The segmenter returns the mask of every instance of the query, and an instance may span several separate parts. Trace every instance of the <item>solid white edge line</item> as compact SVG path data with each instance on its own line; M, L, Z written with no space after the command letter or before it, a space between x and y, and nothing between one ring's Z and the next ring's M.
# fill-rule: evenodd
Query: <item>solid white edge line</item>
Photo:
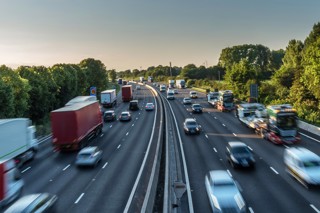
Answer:
M299 132L300 134L304 136L317 142L320 143L320 140L318 140L314 138L303 133Z
M271 170L278 175L279 173L272 167L270 167Z
M70 167L70 164L69 164L62 170L64 171Z
M104 169L108 164L108 162L107 162L103 165L102 169Z
M29 170L30 168L31 170L31 167L27 167L27 168L20 172L23 173Z
M82 193L75 202L74 204L77 204L81 199L84 195L86 193Z
M253 209L251 208L253 207L249 207L249 209L250 213L254 213Z
M320 213L320 210L319 210L312 204L309 205L316 211L314 212Z
M151 146L151 142L154 134L155 124L156 123L157 109L154 117L155 118L153 124L152 132L150 138L146 153L145 153L143 161L136 179L133 187L130 194L129 198L125 207L124 212L126 213L128 212L132 201L137 188L139 182L141 178L141 176L145 166L147 158L148 157ZM157 102L155 101L155 103L157 107ZM155 99L155 97L154 96L154 101Z

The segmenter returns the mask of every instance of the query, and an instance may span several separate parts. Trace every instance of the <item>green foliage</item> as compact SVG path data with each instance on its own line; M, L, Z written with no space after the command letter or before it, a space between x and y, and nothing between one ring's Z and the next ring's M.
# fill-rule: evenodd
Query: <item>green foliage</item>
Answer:
M113 69L108 71L108 76L111 81L111 82L115 83L116 81L116 71Z
M5 118L9 118L14 116L14 96L12 87L2 80L2 76L0 79L0 117L1 119Z

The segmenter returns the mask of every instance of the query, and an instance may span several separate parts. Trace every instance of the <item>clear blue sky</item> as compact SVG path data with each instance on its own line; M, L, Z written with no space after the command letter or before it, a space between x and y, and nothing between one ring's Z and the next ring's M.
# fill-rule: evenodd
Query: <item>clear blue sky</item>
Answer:
M285 49L290 39L304 40L310 32L314 24L320 22L320 0L171 0L0 0L0 63L15 68L20 65L38 65L51 66L57 63L78 63L85 58L94 58L102 61L108 69L115 69L119 71L127 69L145 69L151 66L164 65L183 66L192 63L198 66L203 65L213 66L217 64L220 53L223 48L244 44L263 44L272 50Z

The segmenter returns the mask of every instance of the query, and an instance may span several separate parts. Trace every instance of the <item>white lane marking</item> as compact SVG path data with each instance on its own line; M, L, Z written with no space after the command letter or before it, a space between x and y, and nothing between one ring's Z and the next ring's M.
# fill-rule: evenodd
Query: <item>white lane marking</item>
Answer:
M228 169L227 171L232 178L232 175L230 171Z
M29 170L30 168L31 170L31 167L27 167L27 168L20 172L23 173Z
M135 124L132 124L132 128L134 125Z
M205 134L205 137L208 138L208 136L209 135Z
M84 195L84 193L82 193L75 202L76 205L81 199Z
M70 164L66 166L63 170L64 171L70 167Z
M216 148L213 148L213 149L217 154L217 152Z
M253 150L249 145L248 147L252 152Z
M103 137L104 135L105 134L101 134L100 137Z
M111 129L113 125L110 125L110 127Z
M120 143L117 148L118 150L121 146L121 145Z
M250 207L249 208L250 213L254 213L253 209Z
M238 136L234 133L233 134L234 136Z
M299 131L300 134L308 138L320 143L320 140L318 140L312 137L307 135L300 132Z
M107 162L103 165L102 169L104 169L108 164L108 162Z
M273 167L270 167L271 171L272 169L274 173L279 174Z
M127 137L129 134L129 132L127 132L126 135Z
M221 125L225 126L227 125L223 124Z
M217 119L217 117L214 117L214 119Z
M138 120L138 117L135 119Z
M316 211L314 212L320 213L320 210L319 210L312 204L309 205Z

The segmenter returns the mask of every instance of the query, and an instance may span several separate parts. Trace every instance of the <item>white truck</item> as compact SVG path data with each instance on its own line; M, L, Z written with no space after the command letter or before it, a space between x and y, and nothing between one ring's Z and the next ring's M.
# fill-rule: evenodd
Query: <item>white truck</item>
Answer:
M16 167L15 163L13 159L10 159L6 160L0 160L0 210L21 195L24 184L23 180L21 179L21 175L19 171Z
M101 104L105 107L112 107L117 104L116 90L114 89L110 89L112 90L106 90L101 92Z
M66 106L69 106L76 103L87 101L95 101L97 100L96 96L78 96L72 99L68 102L64 105Z
M175 82L174 80L168 80L168 86L170 89L174 88Z
M0 119L0 136L1 140L0 145L0 161L11 159L14 159L17 166L21 166L23 164L27 161L33 159L38 149L38 142L35 137L36 127L31 125L32 121L27 118L15 118L13 119Z
M215 108L217 107L217 102L219 99L219 92L209 92L207 95L207 100L209 104Z
M142 84L144 81L144 77L139 77L139 80Z
M179 79L177 80L176 81L176 87L179 88L185 88L185 80L183 79Z
M253 129L256 130L260 128L261 126L265 126L267 121L267 113L266 109L264 105L259 103L242 103L244 104L239 104L237 108L237 116L240 121L248 127Z

